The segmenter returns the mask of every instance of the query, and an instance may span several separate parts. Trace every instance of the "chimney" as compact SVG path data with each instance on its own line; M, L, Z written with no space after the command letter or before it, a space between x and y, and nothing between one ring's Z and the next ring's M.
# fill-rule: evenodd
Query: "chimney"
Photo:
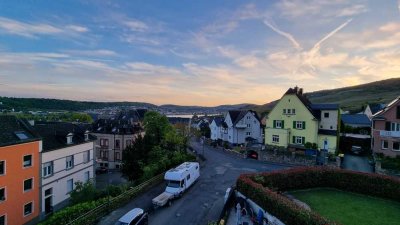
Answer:
M89 141L89 133L91 133L87 130L86 130L84 135L85 141Z
M301 95L303 95L303 88L299 88L298 94Z
M72 142L73 134L74 133L68 133L66 137L67 139L67 143L68 145L74 143Z
M298 88L299 87L295 86L294 89L293 89L296 94L298 93Z

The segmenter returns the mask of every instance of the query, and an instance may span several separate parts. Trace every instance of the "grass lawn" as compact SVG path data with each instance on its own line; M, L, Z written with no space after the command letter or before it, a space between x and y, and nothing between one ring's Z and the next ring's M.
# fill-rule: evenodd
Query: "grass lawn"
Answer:
M400 225L400 204L399 202L382 199L359 194L327 188L319 188L317 189L302 190L290 192L290 194L309 205L312 209L328 219L339 222L344 225Z

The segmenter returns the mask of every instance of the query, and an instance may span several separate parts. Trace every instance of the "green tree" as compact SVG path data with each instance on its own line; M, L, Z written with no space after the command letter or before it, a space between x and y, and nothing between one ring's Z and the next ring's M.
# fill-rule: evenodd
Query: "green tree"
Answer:
M166 133L172 129L172 127L168 120L166 116L154 111L150 111L145 114L143 123L146 135L149 139L150 141L153 145L157 145L161 144L162 140L164 140Z
M122 165L121 169L122 175L130 181L133 181L139 179L143 174L143 165L147 158L146 147L148 147L145 143L144 139L139 135L135 141L123 151L122 156Z
M80 181L76 182L75 183L76 187L75 188L70 194L70 200L73 205L83 202L86 202L96 200L98 195L99 194L94 185L91 181L84 183Z

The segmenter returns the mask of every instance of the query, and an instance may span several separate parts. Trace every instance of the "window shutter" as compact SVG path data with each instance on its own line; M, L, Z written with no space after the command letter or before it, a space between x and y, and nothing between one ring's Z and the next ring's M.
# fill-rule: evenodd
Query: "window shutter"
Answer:
M282 130L284 127L284 120L280 121L282 122Z
M397 112L396 116L397 114L396 118L399 119L400 119L400 106L397 106Z
M276 120L273 120L273 128L276 128Z
M390 131L391 123L390 122L386 122L385 125L385 129L386 131Z
M293 136L292 139L292 143L295 144L295 136Z
M293 128L296 128L296 121L293 121Z
M305 142L305 137L302 137L302 144L306 143Z
M306 129L306 124L304 120L302 123L303 129ZM303 141L303 143L304 143L304 142Z

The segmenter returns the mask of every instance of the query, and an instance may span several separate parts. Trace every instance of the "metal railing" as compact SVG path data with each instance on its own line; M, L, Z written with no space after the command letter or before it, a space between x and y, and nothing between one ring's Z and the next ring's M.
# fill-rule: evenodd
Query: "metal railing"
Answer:
M69 225L83 225L96 224L98 220L107 215L112 211L124 205L139 194L149 188L156 184L160 183L164 177L164 172L136 186L131 188L127 191L115 197L111 197L107 202L89 211L75 219L67 223Z

